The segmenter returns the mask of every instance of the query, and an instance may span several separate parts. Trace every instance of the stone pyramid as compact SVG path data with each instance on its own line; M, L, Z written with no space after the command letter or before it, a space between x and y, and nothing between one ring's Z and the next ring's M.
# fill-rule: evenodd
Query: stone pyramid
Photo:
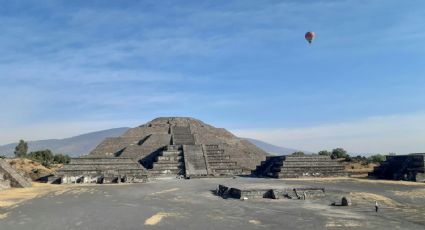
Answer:
M107 138L101 143L90 153L90 157L123 157L135 159L150 171L152 175L173 174L191 176L224 175L232 175L244 173L248 173L256 167L261 161L265 160L267 153L247 141L237 137L223 128L216 128L201 121L196 119L185 117L161 117L153 120L143 125L131 129L121 136L114 138Z

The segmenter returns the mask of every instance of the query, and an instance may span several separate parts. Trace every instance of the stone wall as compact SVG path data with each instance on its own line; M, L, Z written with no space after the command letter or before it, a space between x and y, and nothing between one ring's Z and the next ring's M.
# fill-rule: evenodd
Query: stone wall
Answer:
M104 183L135 182L145 182L148 178L148 172L140 164L131 158L115 157L106 157L102 158L98 157L84 157L80 158L72 158L69 164L64 165L64 167L59 170L56 175L59 179L58 183Z
M0 160L0 174L2 174L3 181L4 180L9 181L11 187L23 188L32 186L31 181L20 174L5 160Z

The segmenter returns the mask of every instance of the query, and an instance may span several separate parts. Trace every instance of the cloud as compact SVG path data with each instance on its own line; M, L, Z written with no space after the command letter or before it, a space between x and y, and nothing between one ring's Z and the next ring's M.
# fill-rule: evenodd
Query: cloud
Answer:
M281 146L290 146L294 148L315 151L326 150L330 150L337 147L343 147L348 151L354 153L388 153L392 152L399 153L425 152L425 113L416 113L418 114L395 115L391 116L373 117L356 121L341 123L319 125L315 126L298 128L281 128L259 129L245 129L233 130L238 136L254 138L266 141Z

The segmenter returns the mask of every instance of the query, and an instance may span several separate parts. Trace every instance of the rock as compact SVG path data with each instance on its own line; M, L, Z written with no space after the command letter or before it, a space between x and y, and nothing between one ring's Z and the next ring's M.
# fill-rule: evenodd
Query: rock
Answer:
M348 197L342 197L341 204L341 206L351 206L352 204L352 202L350 198Z

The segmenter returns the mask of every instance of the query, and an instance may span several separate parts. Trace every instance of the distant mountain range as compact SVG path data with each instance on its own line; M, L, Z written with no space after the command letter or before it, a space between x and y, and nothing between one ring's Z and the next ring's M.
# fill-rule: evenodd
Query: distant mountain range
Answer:
M116 137L120 136L130 128L125 127L117 128L104 130L80 135L68 138L60 139L52 139L33 141L28 141L29 152L32 151L48 149L55 153L62 153L67 154L74 157L83 155L87 154L97 146L103 140L108 137ZM12 156L14 152L15 147L18 143L13 143L9 144L0 146L0 155Z
M120 128L117 128L88 133L68 138L60 139L52 139L33 141L28 141L29 151L34 151L48 149L55 153L60 153L67 154L73 157L75 157L87 154L97 146L101 142L108 137L116 137L120 136L126 132L130 128L124 127ZM287 148L274 145L259 140L248 138L243 138L249 141L253 144L267 152L273 155L283 155L290 154L296 151L295 149ZM0 146L0 155L12 156L14 152L15 147L18 143L13 143Z

